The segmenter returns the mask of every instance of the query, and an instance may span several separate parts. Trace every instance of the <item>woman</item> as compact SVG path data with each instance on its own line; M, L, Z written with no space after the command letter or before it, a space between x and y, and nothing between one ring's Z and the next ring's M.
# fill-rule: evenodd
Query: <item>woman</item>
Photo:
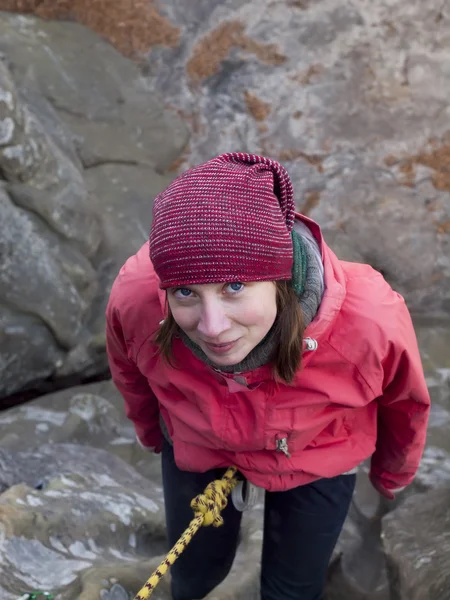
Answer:
M232 464L247 481L266 490L261 593L262 600L316 600L322 598L327 566L348 510L358 465L371 456L371 482L388 499L414 479L424 446L429 406L429 399L411 320L403 299L370 266L339 261L323 240L318 225L295 212L291 181L285 169L275 161L255 155L232 153L221 155L182 174L155 199L150 241L123 266L114 284L107 311L107 345L112 376L125 401L128 417L133 421L140 444L162 456L163 481L169 544L174 544L192 517L189 501ZM224 512L224 527L202 529L172 569L172 591L174 600L201 599L226 577L235 557L241 514L230 502Z

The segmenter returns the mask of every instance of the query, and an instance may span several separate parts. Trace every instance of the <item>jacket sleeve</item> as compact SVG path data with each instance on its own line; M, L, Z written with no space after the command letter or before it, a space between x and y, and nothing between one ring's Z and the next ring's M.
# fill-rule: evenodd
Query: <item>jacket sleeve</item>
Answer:
M106 324L106 345L109 364L112 378L117 388L124 398L126 415L133 422L138 440L141 446L154 449L159 452L162 445L162 435L159 424L159 408L157 399L150 387L147 380L139 370L137 366L128 356L125 340L121 324L116 311L108 306Z
M410 316L403 299L399 296L399 309L390 329L392 339L388 340L388 350L383 362L384 375L383 394L378 400L378 429L376 449L371 462L371 478L387 490L392 490L406 486L411 483L417 471L424 450L430 405L430 399L426 384L414 329Z

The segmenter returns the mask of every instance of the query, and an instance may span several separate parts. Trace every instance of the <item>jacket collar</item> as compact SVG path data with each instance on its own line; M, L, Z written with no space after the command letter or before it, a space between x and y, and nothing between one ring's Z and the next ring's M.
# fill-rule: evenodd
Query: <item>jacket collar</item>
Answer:
M327 245L324 240L320 226L313 220L296 212L296 218L304 223L310 230L313 234L319 245L324 266L324 275L325 291L318 311L316 316L305 331L305 337L310 337L319 341L336 317L342 306L346 293L345 276L340 261L334 253Z

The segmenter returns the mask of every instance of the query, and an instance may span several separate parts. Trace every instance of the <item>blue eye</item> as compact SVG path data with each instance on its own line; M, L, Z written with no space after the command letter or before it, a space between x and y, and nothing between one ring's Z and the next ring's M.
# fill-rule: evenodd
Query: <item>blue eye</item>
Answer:
M174 292L175 297L180 297L185 298L190 297L190 296L192 293L192 291L187 288L177 288Z
M236 293L242 291L243 287L244 289L244 284L240 282L233 282L229 284L228 283L227 287L232 293Z

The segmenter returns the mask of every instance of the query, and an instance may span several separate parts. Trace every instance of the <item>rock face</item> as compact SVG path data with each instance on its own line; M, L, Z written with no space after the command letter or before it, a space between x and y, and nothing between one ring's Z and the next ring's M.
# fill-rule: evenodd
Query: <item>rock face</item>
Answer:
M283 162L292 175L299 208L319 221L330 244L342 258L367 262L381 270L414 310L427 314L450 314L450 231L448 107L450 60L446 51L450 25L449 7L440 0L409 2L406 10L404 0L362 0L356 3L337 0L262 2L239 1L183 3L167 0L163 7L171 22L183 31L177 48L152 47L148 62L151 72L149 86L164 93L166 100L191 122L192 134L183 169L221 152L237 150L266 154Z
M124 418L121 400L110 381L52 394L2 413L0 421L0 599L12 600L33 589L53 592L61 600L119 600L134 596L159 563L166 549L164 513L159 457L148 454L136 444L132 426ZM240 549L230 578L211 595L211 599L257 599L258 566L261 541L261 506L245 518ZM169 576L159 586L153 597L160 600L169 599Z
M424 495L410 498L400 507L383 519L383 540L390 568L390 573L396 600L445 600L449 597L450 583L450 529L448 525L450 521L450 485L446 488L431 491Z
M119 459L105 451L71 445L58 444L44 446L32 452L2 453L0 462L15 473L18 482L1 495L0 507L2 527L2 556L0 591L20 593L30 589L53 590L61 594L60 598L98 598L101 588L108 587L108 578L120 576L122 582L133 581L133 587L139 589L140 582L145 581L152 557L161 553L164 547L163 508L160 487L153 486ZM36 474L44 476L37 483Z
M163 111L162 101L148 90L136 66L87 29L73 23L48 23L34 18L0 13L0 219L2 226L0 241L0 398L41 380L71 375L90 376L106 368L104 349L104 308L112 280L123 263L147 239L153 197L169 183L172 176L163 174L187 144L188 132L178 117Z

